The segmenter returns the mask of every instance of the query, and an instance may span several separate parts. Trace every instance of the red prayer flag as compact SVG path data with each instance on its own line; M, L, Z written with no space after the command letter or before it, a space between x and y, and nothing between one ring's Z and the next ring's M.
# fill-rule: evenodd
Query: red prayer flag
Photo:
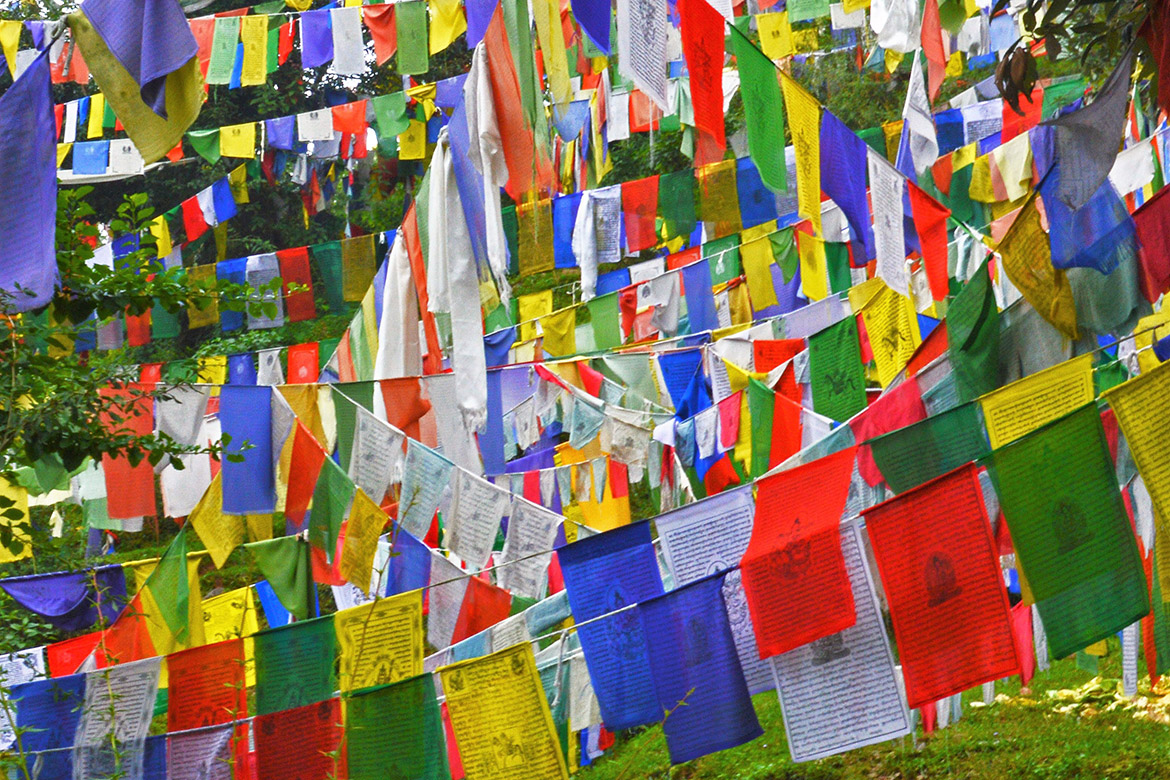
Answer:
M367 100L364 99L332 107L333 126L335 131L353 134L365 134L368 125L366 120Z
M455 626L452 643L456 643L487 629L508 617L511 609L512 596L509 592L474 576L468 579L468 585Z
M990 681L1021 673L1011 628L1009 606L974 464L968 464L863 512L889 607L910 707L915 708Z
M200 237L208 228L197 198L193 197L183 201L181 205L186 241L190 242Z
M102 632L99 630L47 645L45 651L50 677L59 677L74 674L85 660L96 648L101 639Z
M127 607L109 628L104 631L95 650L95 660L97 668L106 668L113 665L154 657L157 653L150 637L141 599L141 592L131 600Z
M853 595L841 548L840 519L845 506L856 450L852 447L758 481L757 509L751 539L741 562L742 580L761 658L774 656L848 628L856 622Z
M626 182L621 185L621 196L624 215L627 247L630 252L637 252L654 247L658 242L655 227L657 212L659 176L652 176L637 180Z
M511 198L519 203L523 195L537 189L545 190L551 187L553 179L551 163L536 153L533 131L528 125L523 111L517 110L522 104L520 89L509 42L504 24L502 8L497 6L484 36L495 108L509 179L505 188Z
M923 420L927 416L917 379L910 378L900 384L883 393L849 423L854 433L854 440L863 444L859 447L857 462L859 473L870 485L876 485L884 479L872 457L871 448L863 443L878 436Z
M296 18L281 26L278 35L278 65L283 65L291 54L295 47L296 31Z
M725 148L722 75L724 59L724 18L706 0L679 0L678 9L680 15L682 45L690 80L695 127L707 133L717 147Z
M342 724L340 698L331 699L293 709L256 716L253 725L257 771L257 776L265 778L299 778L303 780L324 780L331 777L345 777L344 757L336 759L331 755L342 747Z
M1034 653L1032 613L1032 606L1021 602L1011 607L1011 620L1012 632L1017 656L1020 662L1021 672L1021 685L1026 687L1034 675L1036 667L1036 659Z
M319 375L319 342L291 345L288 349L288 372L287 383L292 384L304 384L316 382Z
M709 468L703 479L705 492L709 496L715 495L730 487L740 483L739 477L728 455L725 454Z
M1037 84L1029 95L1021 95L1018 102L1020 108L1024 115L1017 114L1005 100L1003 104L1003 125L1001 133L1001 143L1005 143L1017 136L1025 133L1032 128L1039 124L1042 117L1043 99L1043 88Z
M245 680L245 659L243 639L237 638L176 652L167 656L168 677L170 681L167 728L169 732L227 723L247 716L247 690Z
M306 426L298 419L294 434L294 439L290 460L285 515L289 533L296 533L304 529L304 516L309 506L326 453Z
M161 373L162 363L147 363L140 365L140 376L139 383L145 385L157 385L161 380Z
M915 376L935 359L946 352L948 347L946 323L944 318L930 333L915 351L906 365L906 374L911 377Z
M752 342L753 346L753 359L754 371L758 373L767 373L779 366L793 359L798 354L806 348L805 339L760 339Z
M281 273L286 312L290 322L297 322L316 318L316 313L307 246L279 251L276 253ZM289 288L291 282L308 288L300 292L290 293Z
M197 43L198 50L197 54L202 76L206 79L211 56L212 46L214 35L215 19L212 17L200 19L190 19L189 23L191 31Z
M1155 61L1156 69L1160 76L1158 80L1158 105L1164 112L1170 112L1170 79L1160 74L1170 74L1170 3L1162 2L1154 2L1147 7L1148 15L1145 22L1139 30L1139 34L1146 40Z
M412 377L379 380L383 399L387 422L405 433L407 437L421 441L419 421L432 409L431 403L423 397L418 378Z
M636 88L629 92L629 124L631 133L647 132L658 129L661 112L648 96Z
M668 255L665 259L667 270L677 270L701 259L701 246L695 246L679 252ZM685 289L683 289L683 280L680 275L680 294L685 294Z
M768 464L769 470L798 452L802 447L802 405L778 392L774 395L771 443Z
M395 54L397 49L396 26L393 3L364 6L362 14L364 23L369 30L374 44L377 63L380 67Z
M1170 188L1163 188L1133 213L1139 247L1140 270L1139 281L1143 295L1153 304L1161 294L1170 291L1170 228L1170 197L1166 196ZM1168 71L1165 81L1170 82L1170 71Z
M939 12L938 0L926 0L924 8L921 29L921 43L924 54L927 60L928 72L928 85L929 99L933 102L936 98L946 75L947 58L943 48L942 31Z
M718 402L719 428L719 439L720 447L724 450L728 450L735 446L739 433L742 391L738 391Z
M148 310L139 315L126 314L125 319L127 344L132 347L148 345L151 341L151 312Z
M439 342L436 323L433 313L429 309L429 298L425 262L423 256L416 211L412 204L401 224L401 228L411 267L411 273L415 286L421 320L423 322L426 352L423 358L423 374L439 373L442 369L442 352ZM515 105L519 105L519 97Z
M104 453L102 461L107 491L107 509L110 519L128 519L156 514L153 468L148 460L144 459L132 466L125 455L112 456ZM151 435L154 426L153 411L153 400L148 394L131 399L129 390L108 388L101 391L103 397L113 402L112 409L102 413L103 425L113 434L129 434L138 437Z
M948 247L947 220L951 213L950 209L940 203L912 182L907 182L914 224L918 234L925 271L930 285L932 297L937 302L945 299L949 291L948 268Z

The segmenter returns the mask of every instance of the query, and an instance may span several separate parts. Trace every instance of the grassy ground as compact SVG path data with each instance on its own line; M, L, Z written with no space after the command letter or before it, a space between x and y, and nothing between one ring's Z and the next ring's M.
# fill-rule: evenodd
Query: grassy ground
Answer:
M985 778L993 780L1086 778L1120 780L1170 777L1170 718L1165 717L1170 695L1163 697L1154 718L1135 716L1135 709L1117 706L1109 712L1103 697L1070 709L1065 702L1049 696L1047 692L1082 687L1094 677L1068 659L1039 674L1022 694L1018 679L997 683L998 702L988 707L970 706L982 700L979 689L966 693L962 721L925 738L919 733L919 749L907 738L811 763L792 764L785 739L781 710L774 692L757 695L753 701L765 735L748 744L671 768L660 726L621 736L611 752L577 775L582 780L632 780L639 778L770 780L822 780L844 778L851 780L925 780L929 778ZM1118 641L1112 639L1109 656L1100 660L1102 678L1121 677ZM1117 682L1105 679L1105 686L1112 692ZM1149 681L1144 679L1140 695Z

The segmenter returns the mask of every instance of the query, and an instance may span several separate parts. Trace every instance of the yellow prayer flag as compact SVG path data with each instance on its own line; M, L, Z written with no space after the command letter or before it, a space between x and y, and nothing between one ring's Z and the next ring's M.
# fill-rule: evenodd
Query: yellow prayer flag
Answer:
M430 12L429 35L429 54L434 55L446 49L461 35L467 30L466 18L461 0L432 0L427 4Z
M1162 362L1157 356L1152 348L1154 342L1170 334L1170 306L1140 319L1134 329L1134 345L1137 351L1140 373L1144 374L1151 371Z
M740 257L746 279L746 284L752 305L757 311L778 304L771 272L774 257L770 239L765 236L742 244L740 248Z
M245 516L248 541L261 541L273 538L273 514L250 514ZM291 452L293 437L289 436L286 441L286 445L282 449L282 459L286 448ZM284 493L287 494L287 485L282 486L278 481L277 487L278 491L284 486ZM283 511L283 495L282 502L278 507L278 511Z
M969 195L972 200L984 203L994 203L997 199L994 192L991 169L991 153L977 156L974 161L974 167L969 188Z
M531 643L522 643L490 655L441 668L439 672L452 728L459 746L466 780L529 780L533 778L568 780L567 768L545 694L537 672ZM510 760L501 761L501 756L511 756Z
M422 626L422 590L415 590L336 612L334 619L334 628L340 648L340 691L350 691L397 682L423 673L424 636Z
M952 53L948 59L945 73L947 77L954 78L961 78L964 72L964 65L962 52L957 51Z
M784 12L759 14L756 18L762 49L766 56L774 60L791 56L794 52L792 32L788 19L788 13Z
M526 341L537 336L535 320L551 314L553 310L553 292L550 288L537 293L517 296L518 314L520 325L520 341Z
M1170 362L1103 392L1103 396L1113 410L1153 504L1157 523L1156 538L1160 541L1167 533L1167 520L1170 516L1170 458L1166 457L1170 449L1170 427L1166 423L1170 416Z
M230 515L223 513L223 498L221 474L217 474L199 502L189 515L189 520L210 554L216 568L221 568L235 548L245 541L245 529L243 516Z
M380 533L389 521L387 514L363 491L359 487L355 493L346 526L345 536L339 569L340 575L346 580L368 594L374 559Z
M746 284L740 284L728 288L728 302L733 328L752 323L752 314L748 289Z
M886 151L886 157L891 163L895 163L897 156L904 120L896 120L896 121L884 123L882 127Z
M248 586L232 590L203 600L203 619L205 640L210 644L250 636L259 631L259 622L252 588Z
M576 354L576 339L575 335L577 306L573 306L543 317L539 320L543 333L543 348L550 356L557 357Z
M256 141L256 124L252 122L235 125L220 128L220 149L222 157L229 157L251 159L255 157Z
M425 124L415 119L410 119L407 130L398 136L399 150L399 160L423 160L426 155L426 139Z
M818 51L820 47L819 42L818 30L815 28L807 28L791 32L793 50L797 53L809 53Z
M1092 367L1092 354L1086 354L1043 370L993 391L980 399L991 447L995 449L1018 439L1051 421L1063 416L1093 400L1095 396Z
M169 229L169 225L164 215L159 215L152 220L149 227L149 231L154 237L156 241L156 253L159 258L163 258L169 255L173 251L173 246Z
M820 106L816 99L786 74L782 74L782 85L788 123L795 149L797 177L798 210L800 215L810 220L816 235L822 235L821 206L819 131L820 121Z
M881 290L872 296L861 311L873 354L879 382L883 388L889 385L908 362L921 342L916 310L911 299L890 289L883 282Z
M801 273L801 288L807 300L814 301L826 298L829 294L829 286L826 255L824 246L824 242L821 238L805 233L797 232L796 236Z
M1076 311L1072 290L1065 271L1053 267L1048 236L1042 228L1035 193L1025 205L997 249L1008 277L1038 313L1071 340L1078 338Z
M229 185L232 193L233 199L237 204L246 204L250 202L247 186L247 173L245 165L239 165L228 174Z
M15 79L18 49L20 35L23 28L23 22L16 20L0 20L0 44L11 76Z
M63 164L73 145L72 143L59 143L57 146L57 167L60 168Z
M608 154L608 147L602 137L603 111L608 111L608 107L602 107L600 103L602 90L594 90L589 103L591 120L590 125L591 140L590 151L592 155L594 173L596 182L601 182L613 167L612 156Z
M241 86L252 86L266 83L268 71L268 16L261 14L250 14L240 18L240 38L243 48L240 82Z
M199 383L221 385L226 383L227 369L227 357L222 355L214 355L198 358L198 366L197 375Z
M852 13L855 11L870 7L871 3L871 0L843 0L843 13L848 14Z
M891 49L884 49L884 62L887 72L892 74L896 71L904 58L904 53Z
M516 205L516 214L518 226L518 260L520 276L524 277L534 273L553 270L555 263L553 248L553 228L551 198L537 198L531 194Z
M312 6L312 0L285 0L286 6L297 11L306 11Z
M548 80L549 88L555 101L563 110L571 100L573 96L560 12L560 3L556 0L533 0L533 10L538 38Z
M741 392L740 397L740 423L737 438L733 452L733 460L740 462L746 474L748 472L752 461L752 420L747 392Z
M182 642L177 639L164 616L164 612L149 589L142 588L159 564L158 558L130 562L123 565L132 570L136 586L136 593L141 595L143 619L156 652L161 655L205 644L202 598L199 581L199 566L206 552L201 551L187 555L188 595L188 624L186 637Z
M105 108L105 98L103 94L99 93L90 97L89 113L87 123L87 139L99 139L103 136L104 130L103 124Z
M0 563L9 563L25 559L33 556L32 541L27 529L31 526L27 489L0 478L0 497L4 506L0 507L0 513L16 510L22 515L18 518L0 517L0 524L14 530L13 546L18 548L17 552L10 549L0 544Z
M952 169L956 171L973 164L977 154L978 143L972 143L955 149L952 155Z
M185 270L191 285L190 289L195 290L207 289L207 296L198 295L188 298L187 306L188 327L192 329L211 325L219 323L218 303L215 297L216 269L216 264L194 265ZM205 308L200 308L200 304L206 304Z

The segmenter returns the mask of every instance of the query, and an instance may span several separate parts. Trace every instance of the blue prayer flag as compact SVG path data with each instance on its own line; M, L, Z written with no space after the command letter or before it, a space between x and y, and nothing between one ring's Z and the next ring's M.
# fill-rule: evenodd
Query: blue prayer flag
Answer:
M271 411L271 388L266 386L243 386L229 385L222 388L219 414L223 434L230 436L230 443L224 447L228 455L240 454L244 460L237 462L224 457L222 468L223 511L226 514L265 514L275 511L275 479L272 454Z
M762 735L763 731L758 721L742 670L727 614L722 592L726 571L702 578L663 595L640 603L637 609L645 637L655 693L665 719L663 727L672 764L683 763L708 754L741 745Z

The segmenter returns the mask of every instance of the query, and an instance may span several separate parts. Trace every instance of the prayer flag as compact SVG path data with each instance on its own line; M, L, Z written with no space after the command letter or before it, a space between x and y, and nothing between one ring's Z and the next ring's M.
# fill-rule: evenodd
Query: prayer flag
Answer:
M751 540L741 562L742 577L761 658L771 657L853 626L856 619L852 593L841 550L840 520L846 501L857 449L852 447L760 480L755 521Z
M422 590L417 590L338 611L333 618L340 648L340 689L345 692L394 683L423 674Z
M1008 601L975 467L971 464L863 511L890 609L909 706L915 708L986 682L1019 673L1020 668L1012 635Z
M275 507L275 481L272 452L271 404L271 388L264 386L253 387L229 385L222 389L219 412L223 433L232 438L224 448L229 456L223 463L223 511L230 514L263 514L273 512ZM231 455L239 455L239 461L231 459Z
M343 738L341 704L340 699L333 698L282 712L262 713L253 721L252 728L255 740L255 761L257 776L263 778L294 777L303 780L323 780L344 776L341 748Z
M1090 403L992 453L991 473L1022 572L1036 601L1052 658L1063 658L1126 627L1150 611L1147 587L1132 528L1124 508L1096 404Z
M330 700L335 689L334 670L335 647L334 614L259 632L252 637L256 659L256 706L258 715L279 712Z
M421 674L389 685L384 685L355 692L345 700L345 734L349 780L383 780L388 777L408 777L417 780L449 780L450 776L447 760L440 707L432 674Z
M788 188L781 92L777 71L773 63L754 46L751 42L736 26L731 25L731 36L740 74L748 137L749 152L765 185L773 192L786 192Z

